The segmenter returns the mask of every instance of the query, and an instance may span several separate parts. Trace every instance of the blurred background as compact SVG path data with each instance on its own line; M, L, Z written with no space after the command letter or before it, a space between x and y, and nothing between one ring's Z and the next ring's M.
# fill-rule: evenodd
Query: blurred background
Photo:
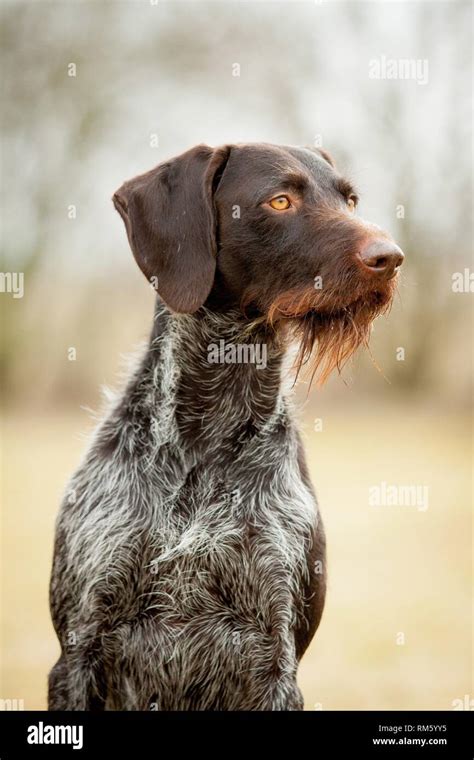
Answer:
M3 396L2 561L2 699L23 699L25 709L45 709L47 673L59 654L47 602L55 516L66 480L76 467L101 406L101 385L117 385L129 355L146 338L151 322L154 296L134 263L122 223L109 200L122 181L195 144L252 141L323 146L361 190L360 214L390 231L407 255L392 314L376 323L371 347L322 389L297 386L298 404L312 476L320 499L329 545L329 592L322 625L300 667L300 683L308 709L451 709L472 694L472 396L472 298L468 282L472 266L471 29L472 5L468 2L171 2L2 2L2 52L3 272L24 274L24 293L0 292L2 324L1 364ZM428 506L371 506L369 488L383 484L427 488ZM414 77L388 78L387 61L395 61L395 74L400 60L412 61Z

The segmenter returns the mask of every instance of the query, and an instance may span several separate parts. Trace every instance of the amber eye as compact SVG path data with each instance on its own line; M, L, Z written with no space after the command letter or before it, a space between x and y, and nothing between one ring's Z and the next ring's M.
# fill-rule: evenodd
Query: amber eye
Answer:
M289 198L285 195L280 195L270 200L269 204L273 209L278 210L284 210L288 209L291 205Z
M355 200L352 196L347 199L347 203L348 209L350 213L354 213L355 209Z

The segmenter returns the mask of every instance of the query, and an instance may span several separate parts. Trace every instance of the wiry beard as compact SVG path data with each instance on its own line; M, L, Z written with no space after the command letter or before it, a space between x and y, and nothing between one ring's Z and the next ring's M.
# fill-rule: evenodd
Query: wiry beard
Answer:
M307 367L311 384L315 378L321 386L335 369L340 372L347 361L361 345L368 347L373 321L377 317L389 311L392 303L396 279L386 282L379 290L357 295L351 303L344 305L340 303L341 297L323 293L319 294L312 289L302 293L294 291L284 293L272 302L267 311L265 320L268 325L277 329L281 321L288 327L292 336L300 345L296 360L296 376Z

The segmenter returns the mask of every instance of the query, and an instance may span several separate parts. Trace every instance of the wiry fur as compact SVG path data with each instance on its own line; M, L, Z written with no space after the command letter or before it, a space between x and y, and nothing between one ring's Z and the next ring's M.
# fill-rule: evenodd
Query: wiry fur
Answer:
M291 333L299 342L299 367L312 355L323 379L367 339L372 320L389 306L403 253L382 231L352 215L357 195L325 153L292 147L254 144L213 148L199 146L126 183L113 195L137 263L160 295L149 347L126 389L99 428L84 461L71 482L58 520L51 590L51 610L63 653L50 675L50 709L265 710L303 709L302 697L296 683L297 666L320 621L325 597L325 539L286 389ZM251 363L209 363L208 345L265 342L265 369ZM271 202L283 193L289 204L279 212ZM323 290L313 287L318 276Z
M302 709L302 699L296 683L297 662L313 622L305 616L305 606L316 601L301 594L317 578L319 600L325 580L311 565L312 550L324 561L322 526L318 527L315 499L302 468L300 443L281 382L285 370L283 348L269 345L268 366L263 376L254 365L208 365L206 347L220 338L235 342L245 325L237 312L219 316L203 309L194 316L172 316L160 305L156 317L157 326L142 363L119 402L99 428L83 464L72 479L59 517L51 592L53 617L63 652L50 677L51 709L215 709ZM201 389L200 405L193 396L196 381Z
M341 371L345 364L361 345L368 346L371 331L374 319L391 308L394 283L389 283L383 291L361 296L346 306L336 308L325 293L320 298L314 289L301 292L285 292L271 304L266 320L272 326L281 319L289 322L290 331L300 346L295 366L297 376L303 366L307 364L311 380L317 375L320 383L324 383L334 370Z

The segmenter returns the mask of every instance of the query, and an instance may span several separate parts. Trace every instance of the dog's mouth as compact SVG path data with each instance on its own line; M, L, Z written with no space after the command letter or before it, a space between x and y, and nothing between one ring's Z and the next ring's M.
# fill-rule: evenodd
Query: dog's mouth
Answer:
M296 366L297 377L303 368L308 368L311 383L315 377L319 384L323 384L334 370L340 372L345 364L360 346L368 346L373 322L376 318L390 310L397 281L393 279L386 282L382 288L359 294L354 298L344 303L340 294L333 298L307 291L298 293L294 292L283 294L272 303L266 314L267 323L276 328L282 324L288 327L293 337L299 344Z
M377 309L384 306L392 301L392 294L391 289L385 289L383 290L375 290L363 296L359 296L343 305L336 305L332 307L325 304L309 309L307 313L295 318L300 318L305 319L308 314L327 315L334 319L342 318L349 312L359 313L361 309Z

